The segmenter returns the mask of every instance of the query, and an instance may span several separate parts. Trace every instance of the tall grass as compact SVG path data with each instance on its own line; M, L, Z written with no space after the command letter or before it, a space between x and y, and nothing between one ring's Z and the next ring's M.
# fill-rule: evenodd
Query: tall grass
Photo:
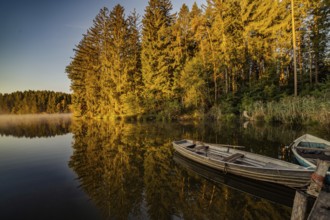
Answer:
M252 119L258 121L277 122L295 124L308 124L318 122L322 124L330 124L330 100L326 96L317 98L313 97L286 97L277 102L273 101L265 103L260 102L260 101L250 104L250 106L246 106L248 111L252 115Z

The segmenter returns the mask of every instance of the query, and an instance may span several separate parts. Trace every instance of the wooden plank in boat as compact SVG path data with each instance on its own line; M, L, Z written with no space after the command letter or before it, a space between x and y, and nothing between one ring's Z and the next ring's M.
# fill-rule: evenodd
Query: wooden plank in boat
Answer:
M240 153L236 153L223 159L224 162L233 162L238 159L241 158L245 157L243 156L245 155Z
M185 142L187 143L180 143L179 145L186 148L193 148L197 145L189 142Z

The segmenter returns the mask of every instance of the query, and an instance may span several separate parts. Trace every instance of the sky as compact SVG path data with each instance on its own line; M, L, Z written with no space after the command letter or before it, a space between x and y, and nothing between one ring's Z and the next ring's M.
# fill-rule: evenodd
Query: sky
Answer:
M70 93L70 82L65 72L65 68L70 62L74 54L73 50L82 38L82 35L93 25L93 20L101 8L106 7L110 10L117 4L121 4L125 9L126 16L135 9L142 17L149 0L124 0L120 1L108 0L0 0L0 93L9 93L17 91L34 90L47 90ZM183 3L191 7L195 1L199 6L205 4L206 0L172 0L173 8L173 13L178 11Z

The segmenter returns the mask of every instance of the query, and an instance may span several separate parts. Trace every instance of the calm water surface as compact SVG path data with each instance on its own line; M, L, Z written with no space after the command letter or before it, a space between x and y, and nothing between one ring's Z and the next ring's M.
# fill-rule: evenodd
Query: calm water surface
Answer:
M69 115L48 117L43 115L28 117L0 117L0 219L290 219L291 209L294 191L285 187L253 181L223 174L191 162L175 154L171 145L172 140L188 138L209 142L244 145L246 150L285 160L291 160L291 153L283 151L284 147L301 134L308 132L330 140L330 131L316 126L304 128L268 127L257 125L198 123L148 123L72 122Z

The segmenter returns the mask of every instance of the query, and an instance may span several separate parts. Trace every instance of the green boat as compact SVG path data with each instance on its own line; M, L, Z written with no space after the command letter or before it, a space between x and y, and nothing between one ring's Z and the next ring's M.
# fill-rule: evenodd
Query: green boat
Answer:
M290 146L293 154L299 164L312 170L315 170L317 165L317 160L323 160L330 161L330 142L328 141L312 135L310 134L306 134L302 136L293 141ZM330 184L330 171L328 171L326 177L326 183Z

